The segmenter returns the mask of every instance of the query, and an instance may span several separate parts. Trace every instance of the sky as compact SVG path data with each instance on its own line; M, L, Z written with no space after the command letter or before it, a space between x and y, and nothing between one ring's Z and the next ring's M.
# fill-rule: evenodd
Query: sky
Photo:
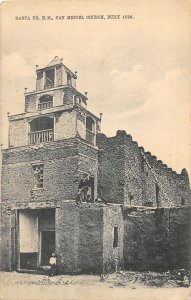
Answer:
M1 6L1 72L0 80L1 88L0 92L1 106L1 142L3 148L7 148L7 112L14 114L24 112L24 88L27 87L29 92L35 89L36 71L35 64L44 67L56 56L63 58L63 63L73 71L78 71L77 89L82 92L88 91L88 109L96 114L103 113L102 132L109 136L114 136L117 130L122 129L132 136L135 141L176 171L180 173L182 168L186 168L191 176L191 114L190 91L191 65L190 61L191 45L191 2L186 0L146 1L129 0L117 1L93 1L23 1L4 2ZM52 20L32 20L32 16L51 16ZM105 19L87 19L86 16L104 15ZM67 16L83 16L85 19L66 19ZM120 19L108 19L107 15L120 15ZM30 17L30 20L15 20L22 16ZM133 15L132 19L123 19L123 15ZM64 16L65 20L56 20L56 16Z

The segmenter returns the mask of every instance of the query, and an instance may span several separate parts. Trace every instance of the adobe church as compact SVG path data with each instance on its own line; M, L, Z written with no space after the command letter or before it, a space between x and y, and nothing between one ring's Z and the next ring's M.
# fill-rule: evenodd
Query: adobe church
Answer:
M2 150L2 194L1 211L2 215L1 238L1 270L36 271L47 268L52 251L56 253L59 272L70 274L101 274L122 269L141 270L167 270L177 268L189 268L190 244L190 214L191 194L188 175L185 169L179 174L138 145L126 131L118 131L115 137L108 137L100 132L101 114L99 118L87 109L88 98L86 93L79 92L76 87L77 73L70 70L59 57L55 57L45 68L36 67L36 90L31 92L25 91L25 110L22 114L8 115L9 123L8 149ZM88 195L79 201L79 185L83 178L89 174Z

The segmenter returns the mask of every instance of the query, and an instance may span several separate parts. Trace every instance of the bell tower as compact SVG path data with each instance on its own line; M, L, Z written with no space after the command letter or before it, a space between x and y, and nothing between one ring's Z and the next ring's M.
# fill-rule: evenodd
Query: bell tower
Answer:
M76 137L77 136L95 147L96 135L99 131L101 120L87 110L87 93L83 94L76 89L77 72L73 72L63 64L63 60L56 56L46 67L40 68L36 64L36 90L28 92L25 88L25 113L13 116L9 116L9 147L17 147L52 142Z

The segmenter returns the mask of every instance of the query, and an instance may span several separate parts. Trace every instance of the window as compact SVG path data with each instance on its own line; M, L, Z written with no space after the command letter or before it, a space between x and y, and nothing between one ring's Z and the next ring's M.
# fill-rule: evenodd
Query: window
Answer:
M39 117L37 118L36 118L30 122L29 145L30 144L36 144L48 142L54 140L54 120L53 118L45 117Z
M46 89L54 87L54 77L55 73L54 69L50 69L50 70L45 71L45 87Z
M72 85L72 78L70 74L68 72L67 75L67 83L68 85Z
M115 226L114 229L114 233L113 246L114 248L118 247L118 227Z
M39 100L38 106L38 110L42 110L44 109L51 108L53 105L53 96L51 95L44 95L40 97Z
M94 145L95 141L95 122L91 117L87 116L86 119L86 139L90 144Z
M44 165L42 164L36 164L32 166L33 168L33 187L34 189L43 188L43 171Z
M89 181L89 186L88 193L93 201L94 199L94 177L90 176Z

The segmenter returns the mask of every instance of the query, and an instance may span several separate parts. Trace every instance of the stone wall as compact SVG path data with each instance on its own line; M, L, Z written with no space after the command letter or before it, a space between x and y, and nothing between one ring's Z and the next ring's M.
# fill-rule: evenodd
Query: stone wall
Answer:
M91 172L95 179L95 183L97 182L97 150L91 146L86 145L82 142L76 139L70 139L56 144L54 143L47 145L36 145L32 147L24 147L21 149L12 149L3 151L2 164L2 179L3 183L2 188L2 202L6 202L11 206L19 206L24 204L44 202L55 203L62 200L69 199L76 199L79 181L83 176L83 172ZM44 184L42 189L33 189L33 171L32 164L36 164L40 163L44 163L43 180ZM95 195L97 195L97 186L95 185Z
M102 198L107 200L112 203L122 203L135 206L142 206L142 205L154 207L190 206L191 202L191 193L189 185L189 180L185 168L180 175L168 167L163 162L159 160L149 152L147 152L135 142L133 141L131 136L127 135L125 131L118 131L115 137L108 138L103 134L97 134L97 143L99 150L99 165L98 188L98 192Z
M190 231L190 214L191 210L187 208L146 208L124 207L123 211L124 225L124 264L126 269L137 270L146 270L165 271L172 269L184 268L189 269L190 259L191 240Z

